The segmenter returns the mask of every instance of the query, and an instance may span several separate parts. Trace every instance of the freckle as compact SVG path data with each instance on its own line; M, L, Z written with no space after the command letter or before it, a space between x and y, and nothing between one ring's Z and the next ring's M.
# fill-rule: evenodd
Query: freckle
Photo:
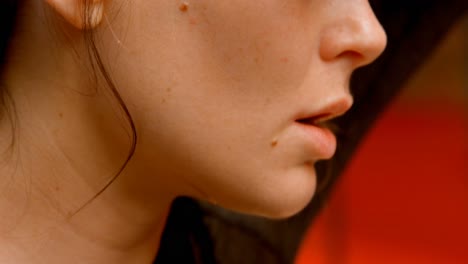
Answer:
M258 57L254 57L256 58L254 60L257 65L259 62L260 61Z
M281 60L281 62L286 63L290 62L288 61L290 60L286 57L282 57Z
M63 113L61 111L59 114L59 118L63 118Z
M166 90L167 93L170 93L171 92L171 88L169 86Z
M55 189L55 191L60 191L60 187L56 186Z
M278 141L276 140L275 140L271 142L271 146L274 147L276 147L278 145Z
M166 99L164 98L162 98L161 102L163 105L166 101Z
M179 6L179 10L182 12L187 12L189 7L188 3L185 2L183 3Z

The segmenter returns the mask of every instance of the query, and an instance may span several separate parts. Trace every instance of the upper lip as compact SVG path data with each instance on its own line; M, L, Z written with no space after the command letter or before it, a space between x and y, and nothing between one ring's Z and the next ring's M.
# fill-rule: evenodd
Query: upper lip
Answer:
M319 114L319 115L303 118L297 119L296 121L301 123L319 126L320 125L328 121L333 119L340 115L324 114Z
M330 120L342 115L348 111L351 107L353 103L353 99L351 95L347 94L347 95L331 100L329 100L321 106L320 105L314 109L310 109L299 114L295 120L296 121L302 123L318 126Z

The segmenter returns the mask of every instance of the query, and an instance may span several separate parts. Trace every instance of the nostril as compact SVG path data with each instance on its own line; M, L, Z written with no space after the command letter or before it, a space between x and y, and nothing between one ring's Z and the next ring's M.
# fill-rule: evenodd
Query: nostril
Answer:
M360 53L355 51L349 50L348 50L339 54L338 57L348 57L352 59L352 60L359 61L365 60L365 57Z

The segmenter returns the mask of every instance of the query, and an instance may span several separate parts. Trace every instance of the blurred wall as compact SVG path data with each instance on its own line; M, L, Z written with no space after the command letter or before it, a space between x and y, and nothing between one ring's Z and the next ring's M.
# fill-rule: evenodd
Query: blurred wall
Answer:
M414 263L435 264L468 263L468 132L467 128L468 100L468 16L451 30L451 32L430 59L407 84L403 92L392 104L369 133L345 172L325 210L310 229L297 258L297 264L313 263L318 264Z

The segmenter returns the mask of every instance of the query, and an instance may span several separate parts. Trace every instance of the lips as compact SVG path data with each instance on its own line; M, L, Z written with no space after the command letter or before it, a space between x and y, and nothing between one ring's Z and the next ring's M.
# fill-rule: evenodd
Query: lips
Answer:
M322 117L318 118L310 118L297 120L295 124L298 128L304 139L305 145L311 154L311 158L319 160L320 159L330 159L334 154L336 150L337 141L335 136L330 129L324 127L320 124Z
M301 112L296 115L294 120L294 124L298 129L305 143L305 146L312 159L328 159L332 157L336 151L337 143L336 137L330 129L326 127L326 121L328 121L342 115L349 110L353 103L353 98L349 93L345 92L348 89L342 89L342 93L332 94L317 101L313 104L307 103Z

